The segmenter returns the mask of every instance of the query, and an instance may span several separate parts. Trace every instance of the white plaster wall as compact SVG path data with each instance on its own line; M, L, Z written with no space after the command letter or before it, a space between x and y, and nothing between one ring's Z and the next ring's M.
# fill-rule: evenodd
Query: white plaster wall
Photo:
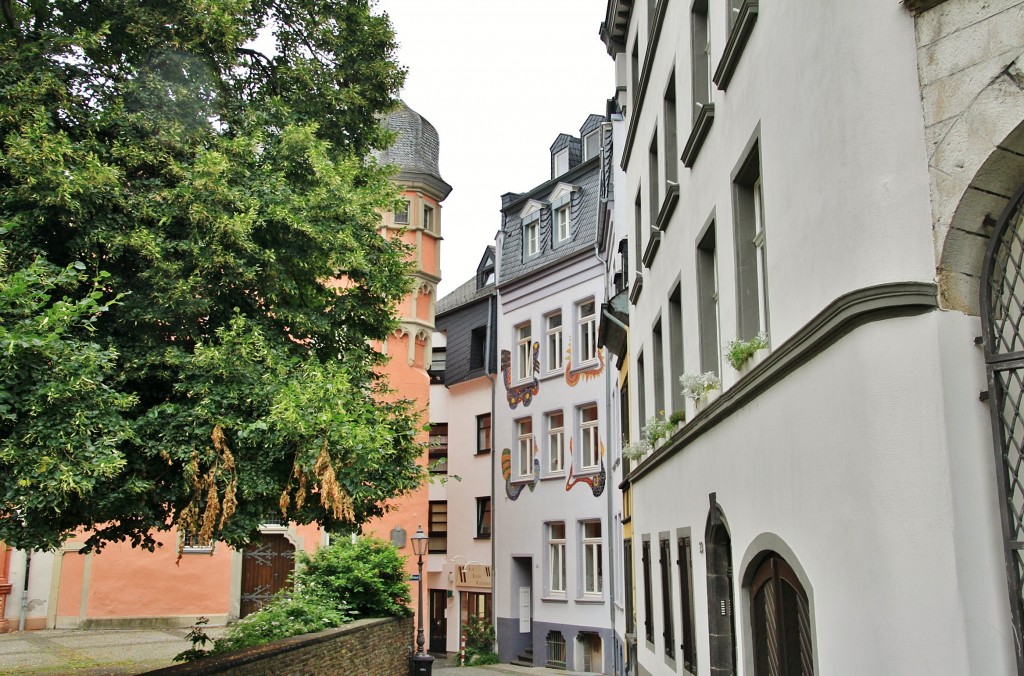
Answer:
M977 519L991 519L994 487L982 478L992 450L981 433L986 412L971 402L977 378L965 370L944 368L943 357L952 353L965 360L973 346L939 338L950 318L931 313L920 317L880 321L860 327L673 457L665 466L633 484L635 538L690 526L695 543L703 540L710 492L716 492L732 535L740 674L752 674L746 590L738 588L762 541L781 540L790 551L782 552L801 576L810 599L817 674L1007 674L1012 672L1005 627L996 627L1001 554L989 528ZM695 545L693 568L699 663L707 669L707 603L704 559ZM640 625L640 660L653 675L674 673L665 666L660 643L648 651ZM949 490L955 473L973 474L975 496L962 505ZM660 642L660 584L654 565L655 637ZM948 439L945 420L955 418L963 432ZM638 619L643 622L643 594L638 592Z
M699 233L713 213L716 219L721 344L736 335L732 176L752 138L759 133L767 242L771 341L779 345L832 300L853 289L896 280L932 281L934 276L925 149L917 80L913 20L899 2L813 3L790 1L765 3L727 91L714 88L715 121L692 169L679 165L680 200L651 269L644 269L644 288L635 309L644 322L632 335L638 349L649 340L650 326L676 280L682 280L687 371L698 370L695 249ZM641 185L647 214L647 149L661 115L661 93L675 67L680 153L690 131L689 3L676 0L667 10L628 169L628 202L631 206ZM724 3L711 3L712 68L717 67L726 40Z
M28 605L26 615L27 620L39 620L47 617L54 557L51 552L33 552L29 572L29 582ZM13 550L11 554L9 576L8 580L12 586L5 610L5 617L9 620L11 629L16 631L21 613L25 574L26 554L25 550Z
M452 593L447 605L447 648L449 652L458 652L461 629L459 592L466 590L491 592L488 588L464 588L457 585L458 567L469 563L491 565L491 539L476 538L477 498L491 495L491 464L493 454L476 454L476 432L477 416L491 411L491 382L486 376L447 387L435 384L431 389L431 419L448 423L449 441L448 480L445 486L448 503L448 530L447 551L441 572L442 582Z
M607 544L612 528L608 521L607 491L615 489L609 481L602 496L595 497L588 485L580 484L566 492L567 474L541 479L533 492L525 488L516 501L507 498L499 460L504 447L516 451L514 421L528 415L533 417L534 436L539 447L544 444L543 415L559 408L565 413L566 461L568 466L568 437L575 435L574 452L578 460L578 430L575 417L577 405L597 403L601 438L606 447L605 468L610 472L605 427L606 415L606 393L603 377L580 381L576 387L568 387L562 373L542 378L538 394L528 407L521 404L512 411L507 404L504 386L499 378L495 397L494 432L495 474L495 615L500 618L519 617L517 599L512 597L508 576L513 556L533 556L533 621L565 624L582 627L610 627L610 612L607 604L611 593ZM527 320L532 322L534 340L543 343L542 317L561 307L563 319L563 341L570 336L575 324L575 304L593 296L599 308L603 298L603 266L595 256L588 256L556 268L544 276L513 287L501 289L499 294L498 349L514 351L513 327ZM579 520L601 519L604 539L604 601L597 604L576 602L582 594L580 543L577 527ZM563 520L566 525L567 592L565 601L542 601L545 579L545 554L544 523Z

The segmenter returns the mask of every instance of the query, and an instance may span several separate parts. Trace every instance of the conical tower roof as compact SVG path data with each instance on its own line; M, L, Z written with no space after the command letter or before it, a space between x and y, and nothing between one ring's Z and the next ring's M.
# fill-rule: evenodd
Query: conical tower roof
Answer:
M400 101L399 107L388 115L384 123L387 128L397 133L397 138L394 144L385 150L375 153L380 163L397 165L401 170L397 178L399 182L417 181L433 185L440 193L439 198L444 199L452 188L440 177L438 161L439 155L439 136L433 125L418 113L407 106L404 101Z

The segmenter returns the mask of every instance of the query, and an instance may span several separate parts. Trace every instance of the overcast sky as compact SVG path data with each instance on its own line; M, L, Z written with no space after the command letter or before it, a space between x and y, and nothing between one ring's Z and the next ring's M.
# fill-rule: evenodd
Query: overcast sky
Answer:
M435 126L440 138L440 170L443 177L454 189L442 206L442 278L439 299L473 276L485 246L492 244L500 223L500 195L505 192L523 192L549 179L549 147L560 132L576 135L589 113L605 114L605 101L614 95L614 65L598 35L608 0L378 0L377 9L390 15L400 44L399 61L409 69L402 99Z

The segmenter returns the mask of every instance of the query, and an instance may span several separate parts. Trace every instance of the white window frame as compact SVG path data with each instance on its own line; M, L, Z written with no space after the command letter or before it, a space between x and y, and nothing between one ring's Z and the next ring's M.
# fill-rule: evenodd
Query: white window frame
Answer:
M516 378L518 382L524 382L530 379L533 373L532 344L532 331L530 322L526 322L515 327L516 351Z
M763 199L761 178L757 178L753 186L754 222L754 233L753 242L755 249L755 254L757 270L756 275L758 288L757 292L759 316L759 329L761 333L768 334L768 305L766 277L766 245L763 211Z
M562 314L560 311L548 314L545 318L545 335L546 355L545 364L547 373L553 373L560 372L563 367L563 329ZM558 324L554 326L552 322L557 319Z
M553 522L547 524L548 556L548 568L547 581L549 594L564 595L566 590L566 563L565 552L566 542L564 522Z
M580 470L594 470L598 468L600 459L599 422L597 404L587 404L577 408L577 422L580 432ZM589 420L585 419L588 411L593 411L593 418Z
M560 176L569 170L569 148L564 148L556 153L554 157L554 177Z
M581 302L576 305L577 329L577 360L580 365L592 363L597 361L597 332L596 311L597 305L594 297ZM593 308L590 314L584 315L584 307L590 303Z
M550 474L562 474L565 470L564 412L561 410L545 413L545 431L547 443L547 469Z
M584 161L588 160L600 153L600 143L599 138L600 128L599 128L587 134L583 139L583 144ZM594 152L589 152L589 143L591 139L595 140Z
M539 230L539 220L533 220L523 224L524 249L525 257L531 257L536 256L539 252L539 245L540 241Z
M580 521L581 544L582 554L580 558L583 569L581 574L583 592L585 596L603 595L603 563L602 558L603 552L602 525L600 520ZM596 525L596 533L592 530Z
M532 478L533 474L533 440L532 417L527 417L516 420L517 446L517 476L520 478Z
M554 215L556 244L560 244L570 239L571 235L571 204L568 203L555 210Z

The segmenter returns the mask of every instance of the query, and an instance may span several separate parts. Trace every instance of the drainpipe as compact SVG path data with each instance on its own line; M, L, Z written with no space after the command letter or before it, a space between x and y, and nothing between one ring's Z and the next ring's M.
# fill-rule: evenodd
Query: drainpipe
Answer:
M24 576L22 596L19 619L19 626L18 631L20 632L25 630L26 617L29 603L29 578L31 561L33 550L29 549L26 553L24 568Z
M492 518L490 543L492 572L491 577L491 590L492 626L496 640L498 632L495 605L495 590L494 585L496 561L496 520L494 516L497 510L496 490L497 484L495 473L495 458L497 454L494 444L496 387L496 374L490 371L493 324L496 323L496 285L488 297L488 310L485 352L484 359L485 376L490 381L491 395L490 413L491 417L491 451L490 455L491 513ZM497 279L498 257L499 253L496 248L495 261L495 286Z

